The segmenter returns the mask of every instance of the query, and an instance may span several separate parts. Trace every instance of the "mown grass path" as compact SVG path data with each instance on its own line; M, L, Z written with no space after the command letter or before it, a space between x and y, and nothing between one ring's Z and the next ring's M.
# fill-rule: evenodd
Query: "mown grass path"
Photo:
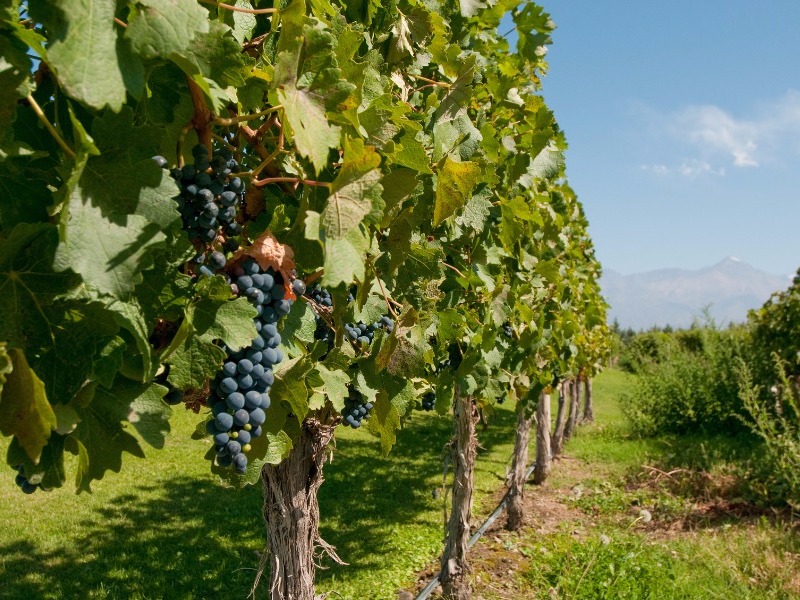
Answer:
M741 463L757 446L750 438L698 437L637 439L630 436L619 406L631 378L612 369L595 380L596 423L579 428L545 486L529 488L527 496L529 524L521 534L511 534L497 527L474 550L476 597L488 599L550 598L567 599L756 599L793 600L800 598L800 529L790 512L761 507L742 499Z

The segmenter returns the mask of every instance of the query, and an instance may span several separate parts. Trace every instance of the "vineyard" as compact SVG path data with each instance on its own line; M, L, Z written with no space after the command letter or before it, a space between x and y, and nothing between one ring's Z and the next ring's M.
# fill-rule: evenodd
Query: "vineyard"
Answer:
M468 543L476 525L476 494L482 516L505 494L508 530L519 531L532 518L524 490L530 465L537 485L547 482L568 441L594 420L593 381L613 351L596 259L583 209L566 178L564 134L540 94L554 22L534 3L406 0L386 3L324 0L159 0L7 0L0 3L0 307L0 431L6 456L5 475L34 524L37 510L70 521L92 492L117 480L141 487L141 503L119 489L100 510L109 524L91 536L132 535L130 553L153 553L179 597L206 597L235 588L238 596L257 589L277 599L312 600L348 581L360 567L371 527L391 538L391 518L428 524L376 562L400 565L378 597L389 597L413 573L428 568L446 598L470 599L476 582ZM108 573L86 576L94 597L148 597L148 588L125 588L124 579L139 577L104 561ZM364 482L375 478L386 485L375 506L364 501ZM14 593L47 597L47 580L33 579ZM509 18L516 36L512 46L499 25ZM105 553L90 537L78 543ZM335 500L320 492L334 483ZM64 558L77 569L85 558ZM40 562L57 563L55 551Z

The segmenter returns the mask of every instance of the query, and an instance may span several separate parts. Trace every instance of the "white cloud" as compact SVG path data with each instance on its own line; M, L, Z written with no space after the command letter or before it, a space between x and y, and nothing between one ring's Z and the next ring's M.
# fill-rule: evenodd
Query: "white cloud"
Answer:
M703 155L729 155L733 160L734 167L754 167L759 165L757 157L759 130L758 124L750 121L738 120L717 106L699 106L689 107L674 115L671 125L672 132L679 138L687 140L699 149Z
M747 116L737 116L717 105L702 105L688 106L670 114L659 113L651 110L646 111L650 124L649 131L663 141L665 136L683 144L682 155L694 155L676 162L679 166L667 167L663 164L651 165L644 170L656 173L676 173L690 177L707 174L724 175L726 170L719 165L727 164L735 168L753 168L786 160L786 158L800 156L800 91L791 90L779 98L763 103Z
M694 178L703 175L709 175L724 176L726 173L725 169L721 167L714 168L709 162L697 159L688 159L675 166L671 167L664 164L640 165L641 170L659 175L667 175L678 174L687 178Z

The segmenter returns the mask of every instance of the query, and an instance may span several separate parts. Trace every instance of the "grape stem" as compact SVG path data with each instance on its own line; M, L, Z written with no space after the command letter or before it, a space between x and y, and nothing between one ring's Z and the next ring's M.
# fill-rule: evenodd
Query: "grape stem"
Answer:
M307 286L315 281L321 277L324 273L324 269L321 269L304 278L304 282L305 282Z
M251 115L243 115L227 118L225 118L214 116L214 122L219 125L227 126L252 120L268 115L283 109L283 105L278 105Z
M393 302L388 296L385 289L382 281L374 265L371 264L371 266L375 275L388 309L395 321L399 320L398 319L398 314L394 311L393 306Z
M427 78L423 76L406 73L406 75L417 80L426 82L435 86L443 87L447 88L451 88L452 84L446 82L442 82Z
M446 267L452 270L462 277L466 277L465 276L460 270L453 266L447 263L443 262L442 264Z
M199 0L200 2L220 8L237 12L252 14L269 14L278 12L278 8L251 9L235 6L211 0Z
M260 180L255 180L251 183L257 187L261 187L273 183L292 183L318 187L324 187L331 188L332 183L312 180L302 179L295 177L270 177Z
M42 122L48 131L54 138L58 144L72 160L76 160L76 154L67 144L55 128L49 121L41 108L32 95L28 94L27 100L37 116Z
M206 104L204 93L195 81L186 75L186 80L190 93L194 109L194 114L191 123L197 134L200 143L211 151L211 131L208 125L212 120L211 113Z

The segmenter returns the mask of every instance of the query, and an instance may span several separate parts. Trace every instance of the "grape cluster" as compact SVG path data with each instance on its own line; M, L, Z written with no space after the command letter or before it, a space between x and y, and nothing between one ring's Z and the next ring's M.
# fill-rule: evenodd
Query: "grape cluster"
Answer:
M323 288L317 283L313 287L307 290L307 294L309 298L319 305L328 308L332 308L333 304L332 298L330 293L327 289Z
M513 330L509 322L507 322L502 325L502 330L505 336L509 338L513 338Z
M238 472L245 472L248 460L246 453L250 450L250 441L260 436L270 402L269 392L274 380L273 367L284 359L280 348L281 338L276 325L280 318L288 314L293 303L287 297L283 277L271 269L264 270L253 260L249 259L233 271L232 290L239 295L247 297L257 310L255 324L258 334L249 347L234 352L227 348L228 358L211 384L212 395L209 400L213 418L208 424L207 429L214 438L217 461L221 466L233 466Z
M421 402L423 410L428 411L432 411L435 407L435 403L436 397L434 392L431 391L426 393L422 396Z
M342 412L345 424L353 428L359 428L363 421L367 420L370 416L370 412L373 407L372 403L365 400L364 396L360 393L352 388L350 388L348 397L345 401L345 406Z
M438 363L436 370L437 373L449 368L457 370L461 363L463 358L459 347L457 343L451 343L448 347L448 358Z
M347 334L352 341L357 343L362 346L367 346L372 343L376 331L383 329L390 333L394 330L394 322L387 314L378 321L372 324L365 324L360 321L356 324L345 323L344 327Z
M394 329L394 320L388 315L384 315L377 321L371 324L366 324L360 321L356 323L345 323L344 328L348 338L352 343L363 348L371 344L377 331L382 329L391 334ZM318 305L325 308L332 308L332 298L329 291L317 284L307 291L307 296ZM334 341L334 336L332 331L325 321L317 314L316 321L315 339L324 340L331 346ZM356 300L352 291L348 295L348 303Z
M197 266L197 272L202 275L211 276L215 274L220 273L224 270L227 260L226 255L222 252L217 250L209 253L201 252L196 254L192 261Z
M24 473L24 469L22 465L16 466L17 474L15 478L15 482L18 487L26 494L31 494L41 487L39 484L32 484L27 478Z
M172 177L179 183L181 191L180 196L176 199L183 221L184 228L193 242L211 243L222 233L228 236L237 235L241 230L241 226L237 221L237 208L241 205L245 186L241 179L231 175L239 170L239 165L227 149L221 149L209 159L208 150L204 145L197 145L192 150L195 163L171 170ZM210 264L203 264L211 273L224 267L224 260L219 267L220 258L213 253L209 258ZM157 155L154 159L159 166L166 167L167 160ZM205 262L205 255L199 262Z

